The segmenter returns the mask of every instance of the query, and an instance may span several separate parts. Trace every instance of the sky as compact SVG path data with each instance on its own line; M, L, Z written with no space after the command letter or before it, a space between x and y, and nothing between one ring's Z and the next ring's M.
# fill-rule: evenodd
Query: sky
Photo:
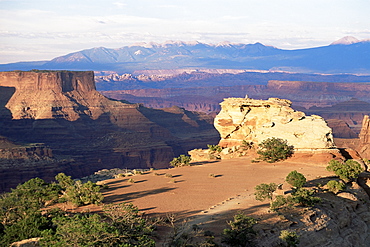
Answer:
M140 42L153 42L162 43L169 40L194 41L214 44L225 41L250 44L258 42L284 49L300 49L327 45L345 36L353 36L359 39L370 39L370 0L365 0L0 0L0 64L23 61L34 61L47 60L73 52L96 47L118 48Z

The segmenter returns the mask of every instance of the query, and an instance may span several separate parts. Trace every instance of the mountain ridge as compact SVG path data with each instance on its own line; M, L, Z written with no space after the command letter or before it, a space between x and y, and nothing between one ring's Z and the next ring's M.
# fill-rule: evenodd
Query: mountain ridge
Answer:
M0 70L24 70L30 67L34 69L56 69L110 71L121 72L132 72L136 70L175 69L194 68L223 69L251 69L258 70L318 73L361 73L370 74L370 62L367 58L370 52L370 41L357 39L352 37L345 37L326 46L292 50L287 50L265 45L261 43L247 44L224 42L216 44L208 44L195 41L190 42L178 41L170 41L162 43L138 43L114 49L103 47L97 47L74 52L53 59L44 63L16 63L0 65Z

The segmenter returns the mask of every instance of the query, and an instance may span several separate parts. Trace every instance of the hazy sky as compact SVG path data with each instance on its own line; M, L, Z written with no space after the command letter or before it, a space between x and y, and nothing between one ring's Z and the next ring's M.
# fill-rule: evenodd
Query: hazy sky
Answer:
M261 43L287 49L305 48L326 45L345 36L353 36L359 39L370 39L370 0L180 0L0 0L0 63L23 61L47 60L79 50L102 46L110 48L117 48L137 42L163 42L167 40L198 41L208 43L216 43L224 41L239 43Z

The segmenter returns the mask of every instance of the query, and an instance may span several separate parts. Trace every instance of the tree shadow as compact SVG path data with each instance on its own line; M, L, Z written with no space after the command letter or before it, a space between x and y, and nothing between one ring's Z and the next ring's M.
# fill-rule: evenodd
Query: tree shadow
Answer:
M130 202L130 201L135 199L144 197L150 195L158 194L167 192L176 189L174 188L165 187L161 188L150 190L136 192L132 192L123 194L114 194L113 190L110 195L105 196L104 201L108 203L112 203L122 201Z

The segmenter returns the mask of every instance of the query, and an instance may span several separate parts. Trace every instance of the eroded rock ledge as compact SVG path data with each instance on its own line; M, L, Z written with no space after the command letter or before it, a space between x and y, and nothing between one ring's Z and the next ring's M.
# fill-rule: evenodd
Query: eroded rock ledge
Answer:
M310 116L306 116L303 112L293 110L291 107L291 101L283 99L273 98L266 100L259 100L251 99L246 96L246 98L226 98L221 104L221 111L216 117L214 123L215 128L219 131L221 138L219 145L222 147L227 147L240 146L244 141L257 144L269 138L274 137L283 139L287 141L289 145L293 145L296 151L317 151L324 152L326 150L335 148L331 129L322 117L314 115Z

